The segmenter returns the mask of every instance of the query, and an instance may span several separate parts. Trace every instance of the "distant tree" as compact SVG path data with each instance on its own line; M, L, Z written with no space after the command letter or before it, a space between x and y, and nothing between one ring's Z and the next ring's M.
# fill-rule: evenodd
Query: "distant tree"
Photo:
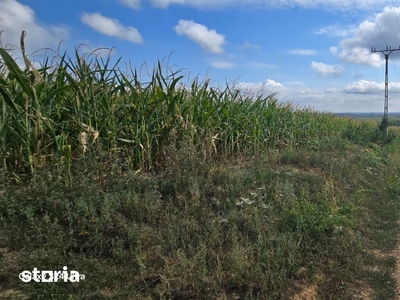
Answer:
M387 131L389 124L388 117L386 116L385 115L382 119L382 121L380 125L379 126L380 131L384 132L388 132Z

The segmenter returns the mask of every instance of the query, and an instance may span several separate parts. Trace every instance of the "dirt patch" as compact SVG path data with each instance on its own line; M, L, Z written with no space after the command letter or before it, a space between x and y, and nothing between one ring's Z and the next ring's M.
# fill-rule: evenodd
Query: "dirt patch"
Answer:
M301 292L298 293L294 295L291 299L292 300L316 300L317 298L317 285L315 284L302 288Z
M396 259L396 263L395 268L393 275L397 285L397 297L396 299L400 300L400 235L398 235L397 241L398 239L397 245L395 249L392 254ZM400 221L398 221L398 224L400 230Z
M12 279L16 277L18 273L18 271L15 266L16 256L17 258L17 253L8 251L8 248L0 248L0 299L29 299L23 292L13 289Z
M4 291L0 291L0 299L10 299L21 300L28 299L28 296L27 296L20 291L15 290L11 289Z
M379 249L371 249L373 250L368 251L372 254L377 258L384 258L388 256L388 255L384 253ZM394 256L394 253L393 254Z
M372 288L367 284L365 282L359 281L356 283L357 287L354 293L354 299L370 300L374 299L374 292Z
M293 285L298 292L294 294L295 295L290 298L290 300L315 300L317 299L318 289L318 282L320 282L324 278L323 274L318 274L314 276L314 278L313 283L307 282L306 277L307 279L307 274L308 270L306 268L302 267L298 270L298 271L296 275L296 280L293 284Z

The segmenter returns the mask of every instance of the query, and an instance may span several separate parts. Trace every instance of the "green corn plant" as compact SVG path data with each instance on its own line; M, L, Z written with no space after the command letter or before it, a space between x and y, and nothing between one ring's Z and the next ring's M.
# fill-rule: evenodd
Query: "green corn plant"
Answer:
M7 68L7 76L0 81L0 93L2 94L4 103L3 107L4 125L2 129L2 138L5 142L2 151L3 162L7 153L20 147L19 154L21 157L13 157L18 161L22 160L26 162L30 172L33 172L35 164L34 158L35 150L39 148L41 126L39 118L35 118L37 113L40 109L37 94L27 73L23 72L6 50L0 48L0 54L4 64ZM18 152L13 151L15 155Z
M206 159L221 156L238 156L299 147L311 140L323 136L340 138L348 133L351 122L335 117L331 114L316 112L308 108L301 108L278 101L275 94L251 97L228 85L222 89L211 86L210 80L200 81L196 78L187 84L182 83L186 76L179 71L172 71L160 61L144 77L135 69L125 72L118 68L121 58L112 64L110 56L104 59L97 57L94 52L83 55L76 48L72 58L65 53L51 58L45 57L42 67L36 68L26 55L23 32L21 36L21 49L25 70L21 69L6 49L0 48L1 61L0 66L0 167L11 171L31 173L48 157L58 159L67 169L69 178L73 160L92 151L99 157L100 152L112 155L119 154L126 157L130 167L141 170L149 170L162 164L169 146L180 147L180 141L190 142Z

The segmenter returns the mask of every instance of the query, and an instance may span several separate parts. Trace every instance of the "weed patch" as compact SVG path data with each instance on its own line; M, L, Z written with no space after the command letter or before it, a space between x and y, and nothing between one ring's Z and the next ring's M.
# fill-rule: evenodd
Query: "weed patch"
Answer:
M33 69L32 63L21 71L6 50L0 49L5 72L1 72L0 91L3 102L0 117L0 280L0 295L11 298L15 295L32 299L295 299L306 295L312 299L355 299L360 298L395 299L395 281L391 276L395 262L392 253L397 241L400 156L398 150L400 143L398 132L390 128L386 136L372 123L339 118L307 109L295 109L292 105L279 103L273 95L251 99L228 87L221 91L195 79L188 88L178 88L184 76L177 72L166 72L159 62L146 85L139 81L138 73L122 74L117 67L96 59L87 62L75 52L75 57L61 56L55 68ZM86 275L82 282L24 283L17 276L23 270L61 270L65 266Z

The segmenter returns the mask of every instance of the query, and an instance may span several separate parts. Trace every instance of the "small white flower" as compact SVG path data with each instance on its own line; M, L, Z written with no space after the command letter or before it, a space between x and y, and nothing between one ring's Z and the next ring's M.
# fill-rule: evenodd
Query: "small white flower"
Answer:
M241 197L240 200L241 201L236 202L236 205L239 206L243 207L243 204L245 204L249 205L255 203L255 201L253 200L251 200L248 198Z
M247 198L241 198L244 203L249 205L255 203L255 201L254 200L250 200Z

